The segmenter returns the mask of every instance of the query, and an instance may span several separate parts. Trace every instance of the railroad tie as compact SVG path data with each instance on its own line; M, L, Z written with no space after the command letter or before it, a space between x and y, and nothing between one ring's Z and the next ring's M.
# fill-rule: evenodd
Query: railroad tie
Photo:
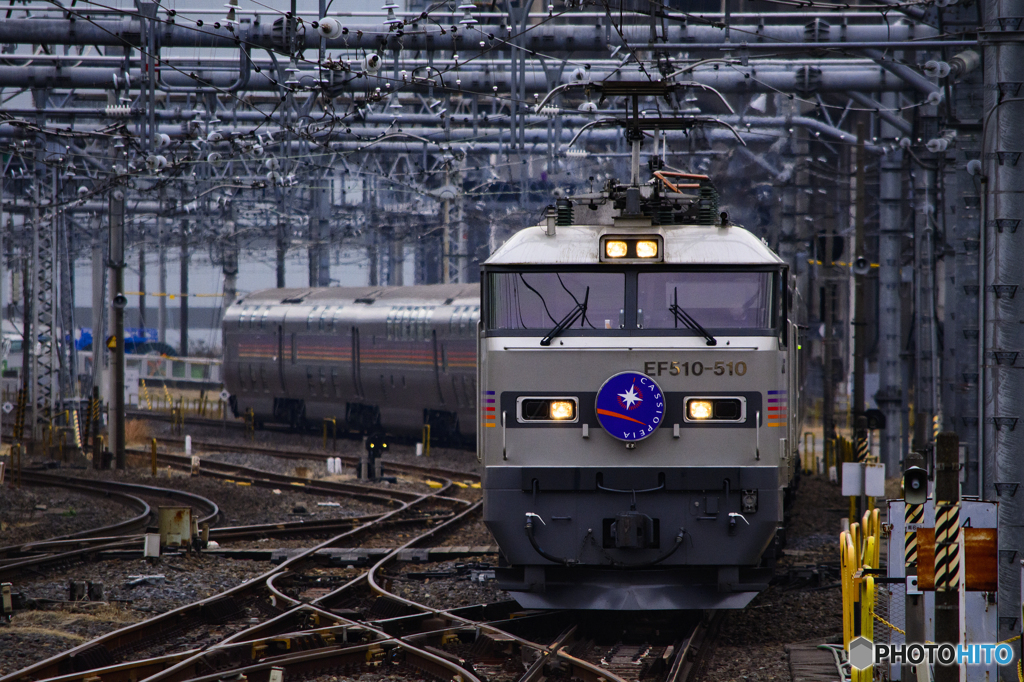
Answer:
M935 544L935 590L940 591L958 591L960 581L959 532L959 502L936 503Z
M912 567L916 567L918 562L918 538L916 528L923 522L924 508L923 504L908 504L905 504L905 528L909 529L913 526L914 530L907 530L905 533L905 565L908 569Z

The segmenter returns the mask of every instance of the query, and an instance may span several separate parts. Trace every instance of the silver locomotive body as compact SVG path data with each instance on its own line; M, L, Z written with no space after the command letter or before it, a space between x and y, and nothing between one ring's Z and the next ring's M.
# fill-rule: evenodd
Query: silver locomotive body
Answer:
M788 271L783 261L747 231L734 226L652 225L650 219L617 219L614 225L537 226L518 233L488 260L482 271L482 332L478 351L481 403L478 449L485 465L485 519L508 565L499 570L499 581L525 608L626 609L741 608L767 584L783 518L783 499L796 463L796 330L787 317ZM641 399L660 401L646 419L631 416ZM654 256L638 258L639 241L644 241ZM630 389L609 393L613 381Z
M299 428L334 419L339 428L413 435L420 434L424 424L431 424L433 438L447 442L457 442L475 435L475 343L479 306L479 287L475 284L396 287L270 289L243 296L227 309L224 322L224 377L236 417L250 412L256 423L284 423Z

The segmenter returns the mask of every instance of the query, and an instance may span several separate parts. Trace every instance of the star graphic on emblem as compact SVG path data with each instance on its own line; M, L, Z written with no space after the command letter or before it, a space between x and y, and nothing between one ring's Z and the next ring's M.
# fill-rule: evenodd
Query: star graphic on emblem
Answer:
M627 408L631 410L635 403L641 402L640 396L635 391L635 386L631 386L627 392L618 395L622 400Z

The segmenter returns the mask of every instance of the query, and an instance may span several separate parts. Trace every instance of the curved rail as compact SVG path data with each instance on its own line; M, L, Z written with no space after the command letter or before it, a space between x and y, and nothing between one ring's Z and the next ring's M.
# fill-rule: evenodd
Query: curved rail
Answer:
M144 500L136 496L114 491L101 492L92 487L80 485L66 481L59 483L36 478L32 472L23 472L23 483L30 485L48 485L72 490L88 495L118 500L126 506L139 510L138 514L128 519L112 524L54 537L44 540L0 547L0 557L8 557L26 553L33 550L44 550L51 544L58 544L66 541L102 538L112 535L131 533L147 526L152 514L151 506Z
M414 505L435 499L450 486L420 495L416 500L399 502L397 508L355 528L309 548L254 579L203 600L177 608L155 617L106 634L2 678L2 682L48 679L59 676L70 670L91 670L133 651L140 649L182 629L198 627L225 617L225 614L237 614L248 604L253 603L262 597L272 596L266 582L277 575L294 569L308 562L318 550L329 548L358 532L376 528L383 522L397 516ZM175 665L163 672L174 670ZM186 658L180 665L191 659Z
M101 551L126 548L138 541L139 535L125 535L120 537L55 538L34 543L37 548L54 551L50 553L25 557L0 565L0 578L8 579L25 570L35 570L42 567L84 560L89 556ZM123 494L127 490L156 497L164 497L193 504L207 513L198 520L204 523L214 523L220 514L219 506L209 499L192 493L159 487L92 479L68 478L35 472L25 471L23 475L23 482L82 490L90 489ZM152 514L148 504L140 500L148 508L145 517L138 516L131 520L134 528L146 527ZM98 532L103 529L94 529L90 532Z

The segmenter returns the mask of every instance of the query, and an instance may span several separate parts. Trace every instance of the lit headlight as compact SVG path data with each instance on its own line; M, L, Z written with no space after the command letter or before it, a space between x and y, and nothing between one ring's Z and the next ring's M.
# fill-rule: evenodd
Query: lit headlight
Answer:
M623 241L614 241L610 240L605 243L605 250L607 258L621 258L626 256L627 252L627 244Z
M517 398L517 419L520 423L553 422L563 423L576 422L578 418L578 400L574 397L524 397Z
M550 403L549 410L549 415L551 419L560 421L571 420L575 417L575 406L573 402L562 400L555 400Z
M603 235L600 239L600 260L604 262L627 263L650 263L663 261L663 238L656 234L634 236L628 235Z
M636 243L636 254L638 258L655 258L658 254L658 242L651 240L641 240Z
M695 397L686 397L684 420L688 422L742 422L746 421L745 399L741 397Z
M687 404L688 417L692 420L704 420L711 419L713 415L713 405L711 401L705 400L690 400Z

